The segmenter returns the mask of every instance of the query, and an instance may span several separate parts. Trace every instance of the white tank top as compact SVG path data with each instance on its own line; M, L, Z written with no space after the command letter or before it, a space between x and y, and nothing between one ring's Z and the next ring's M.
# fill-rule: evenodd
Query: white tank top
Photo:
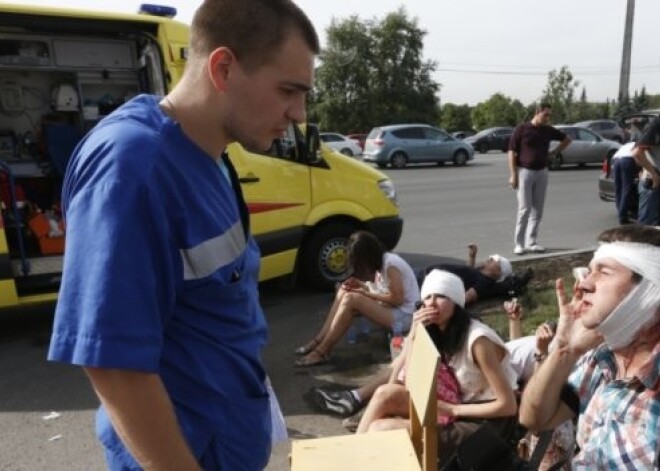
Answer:
M387 277L387 270L390 266L395 268L400 272L404 293L404 299L402 304L396 308L411 314L415 311L415 305L420 299L420 291L415 274L409 264L399 256L393 253L386 252L383 257L383 263L382 270L377 273L375 280L378 291L388 293L389 291L389 281Z
M479 321L472 319L470 324L466 341L461 349L450 359L449 364L453 368L461 389L461 403L494 400L495 396L484 375L474 361L471 350L474 343L479 337L486 337L503 348L504 354L501 363L502 369L509 385L514 391L517 387L517 376L511 365L509 353L501 339L495 331Z

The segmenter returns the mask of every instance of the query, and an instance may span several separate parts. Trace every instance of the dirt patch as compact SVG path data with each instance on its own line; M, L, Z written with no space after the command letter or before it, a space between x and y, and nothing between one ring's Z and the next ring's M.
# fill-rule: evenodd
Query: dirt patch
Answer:
M587 266L593 255L593 251L585 251L587 252L575 253L564 255L552 256L527 260L523 259L511 262L515 273L524 273L527 268L532 268L534 272L534 277L530 283L530 287L541 289L554 286L555 280L560 277L571 276L572 268L579 266Z

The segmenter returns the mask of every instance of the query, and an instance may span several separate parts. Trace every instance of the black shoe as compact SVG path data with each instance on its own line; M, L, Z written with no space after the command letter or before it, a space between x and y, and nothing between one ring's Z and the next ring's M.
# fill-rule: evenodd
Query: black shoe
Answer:
M325 412L345 417L355 414L361 407L361 403L357 401L351 392L347 390L341 391L325 391L322 389L318 388L314 390L314 399L318 406Z

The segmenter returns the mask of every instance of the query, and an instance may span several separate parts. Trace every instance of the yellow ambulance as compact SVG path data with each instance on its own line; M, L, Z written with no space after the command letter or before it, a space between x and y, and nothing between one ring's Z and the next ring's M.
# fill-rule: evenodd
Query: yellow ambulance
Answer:
M59 207L62 178L69 156L79 139L107 114L138 93L166 94L180 78L186 62L189 27L173 19L177 11L169 7L144 4L138 14L123 14L5 4L0 6L0 308L54 300L59 287L66 234ZM325 288L346 276L346 240L357 228L374 232L390 250L399 242L403 223L399 215L394 185L384 174L356 160L334 152L320 144L316 127L290 127L287 138L277 140L267 154L249 153L236 143L227 150L236 168L250 211L252 229L262 253L260 280L289 276L291 280L303 280L314 287Z

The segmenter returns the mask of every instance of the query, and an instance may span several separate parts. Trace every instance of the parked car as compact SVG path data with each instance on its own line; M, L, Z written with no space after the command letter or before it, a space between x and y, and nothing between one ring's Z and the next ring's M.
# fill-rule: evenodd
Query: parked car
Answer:
M575 123L574 126L577 126L589 129L597 133L604 138L621 143L627 142L629 138L628 134L625 130L617 121L608 119L601 119L599 120L592 120Z
M589 164L602 164L604 158L610 158L621 147L620 143L606 139L594 132L588 129L572 125L557 125L556 128L560 130L572 139L572 143L560 153L555 155L551 155L549 165L549 170L556 170L565 165L569 165L576 164L582 166ZM550 142L550 149L551 151L560 143L557 141Z
M432 162L442 166L446 162L453 162L454 165L461 166L473 159L474 150L462 140L455 139L443 130L424 124L399 124L373 128L367 137L363 159L367 162L372 162L382 168L390 165L394 168L402 168L411 163L423 163Z
M508 152L508 146L510 138L513 132L513 128L509 127L493 127L481 131L473 136L467 137L465 138L465 142L469 143L473 148L481 153L486 153L491 150L496 150L504 152Z
M353 140L359 145L363 152L365 143L367 136L367 134L354 133L353 134L349 134L345 137L347 137Z
M325 145L334 150L348 156L353 156L362 154L362 148L353 140L348 137L338 133L323 132L319 134L319 138Z

